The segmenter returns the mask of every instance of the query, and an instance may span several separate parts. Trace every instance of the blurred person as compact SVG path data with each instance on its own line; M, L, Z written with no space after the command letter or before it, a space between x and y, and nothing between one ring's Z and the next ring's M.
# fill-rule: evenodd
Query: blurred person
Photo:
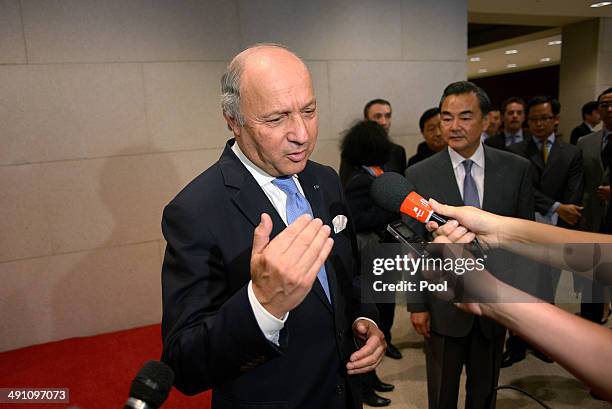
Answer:
M365 106L363 112L364 120L367 120L375 122L382 126L389 135L392 119L392 108L389 101L382 99L375 99L368 102ZM388 162L383 165L383 170L403 174L406 167L406 156L405 149L401 146L392 142L391 140L391 149Z
M583 105L581 110L582 118L583 122L572 130L570 138L570 144L576 145L580 137L591 133L595 131L595 127L601 122L601 119L598 107L598 101L590 101Z
M369 121L361 121L349 129L341 141L341 155L344 162L351 165L345 167L341 179L346 199L357 235L359 248L362 258L364 252L369 251L370 246L389 239L385 229L388 223L400 218L399 213L391 213L377 206L371 199L369 194L370 188L375 178L384 172L382 167L388 160L391 144L384 128L375 122ZM394 385L382 382L377 375L375 370L364 376L364 383L362 393L364 403L372 407L388 406L392 400L377 395L374 391L387 392L394 390ZM393 322L395 303L377 303L380 317L380 328L384 335L388 346L391 345L391 327Z
M380 125L388 135L390 148L387 161L381 167L384 172L394 172L403 174L406 167L406 156L405 149L401 146L392 142L389 135L392 118L392 111L391 104L386 100L380 98L369 101L365 106L363 112L364 120L374 122ZM394 315L394 309L389 305L383 305L380 311L381 328L391 328ZM386 355L393 359L402 359L401 351L394 345L390 342L390 337L387 341ZM341 156L339 172L341 178L346 175L351 173L353 165L349 163Z
M593 123L595 116L598 123L600 117L606 117L608 124L604 123L601 131L591 132L577 139L577 146L582 152L585 185L582 201L584 208L580 226L582 230L604 233L608 231L604 219L609 201L609 196L605 192L609 192L609 168L604 166L602 155L608 144L608 137L612 128L612 115L607 115L606 109L601 109L601 116L599 112L599 104L603 100L603 105L612 100L612 87L599 94L598 100L585 104L582 111L585 121L583 125ZM605 323L609 314L609 301L605 303L592 301L605 299L608 291L600 285L581 279L582 288L581 311L581 317L597 323ZM595 111L593 111L593 102L595 106Z
M488 115L489 121L489 125L486 129L481 136L483 142L490 137L498 134L501 126L501 111L497 108L492 108Z
M420 117L419 122L420 131L424 139L417 147L417 153L409 159L408 166L413 165L429 157L443 149L446 145L442 137L440 129L440 112L438 107L427 109Z
M449 84L444 91L440 103L442 136L448 146L443 150L407 169L406 177L421 195L457 205L465 204L483 208L496 213L533 219L533 196L528 161L515 155L482 145L480 137L483 130L488 127L488 112L490 108L490 101L486 93L471 82L463 81ZM416 331L425 337L428 398L429 409L457 408L460 376L465 365L467 375L465 408L486 408L487 401L498 382L505 328L486 318L476 317L456 309L451 302L427 295L420 303L409 303L410 319ZM500 258L489 257L488 261L502 274L512 274L513 267ZM406 221L417 234L425 236L426 232L422 224L414 221Z
M525 119L525 109L526 105L523 99L516 97L511 97L504 101L502 105L503 125L503 131L486 139L484 143L489 146L504 150L506 150L509 146L523 141L524 137L523 126Z

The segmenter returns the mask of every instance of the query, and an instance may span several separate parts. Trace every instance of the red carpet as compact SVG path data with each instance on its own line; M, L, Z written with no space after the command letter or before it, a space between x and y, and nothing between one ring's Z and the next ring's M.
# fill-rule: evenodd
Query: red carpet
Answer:
M0 407L19 409L32 408L58 408L103 409L122 408L128 396L131 382L136 374L147 360L161 358L161 345L160 324L145 327L90 337L76 338L0 353L0 387L66 387L70 389L70 404L0 404ZM210 391L190 398L173 389L162 409L178 408L185 409L210 409Z

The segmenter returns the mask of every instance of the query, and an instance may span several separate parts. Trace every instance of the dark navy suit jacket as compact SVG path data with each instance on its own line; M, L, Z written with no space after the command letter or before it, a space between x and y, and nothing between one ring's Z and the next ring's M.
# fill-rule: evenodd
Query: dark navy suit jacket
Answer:
M250 262L253 234L263 211L271 216L274 226L271 238L283 230L285 225L264 192L230 148L234 141L229 141L219 161L187 185L165 208L162 225L167 244L162 273L163 303L163 360L172 367L176 375L175 386L184 393L193 394L213 388L213 408L345 408L348 401L355 408L361 407L359 378L346 376L345 364L356 347L351 328L354 319L360 316L376 319L375 308L360 303L355 238L350 222L343 231L335 234L332 226L333 249L325 264L333 303L328 301L318 280L302 303L291 312L280 335L280 346L270 343L260 330L248 300L247 285L250 279ZM333 169L310 161L298 177L315 216L331 226L334 217L348 212L338 177Z

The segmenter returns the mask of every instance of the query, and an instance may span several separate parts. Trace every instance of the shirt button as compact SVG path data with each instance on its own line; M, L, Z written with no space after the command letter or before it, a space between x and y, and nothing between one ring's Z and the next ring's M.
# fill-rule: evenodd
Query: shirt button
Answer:
M344 389L343 385L339 384L338 384L336 388L336 392L338 395L342 395L344 391Z

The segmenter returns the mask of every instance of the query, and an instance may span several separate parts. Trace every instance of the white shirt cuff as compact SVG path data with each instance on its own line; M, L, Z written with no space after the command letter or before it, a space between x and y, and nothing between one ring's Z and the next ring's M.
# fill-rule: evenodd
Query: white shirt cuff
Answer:
M366 320L372 322L378 329L378 326L375 321L369 318L365 317L359 317L354 320L354 323L359 320Z
M289 313L285 314L282 319L278 319L267 311L256 298L252 288L252 281L249 281L247 292L249 301L257 322L266 339L278 346L279 344L279 338L280 332L283 328L288 317Z

